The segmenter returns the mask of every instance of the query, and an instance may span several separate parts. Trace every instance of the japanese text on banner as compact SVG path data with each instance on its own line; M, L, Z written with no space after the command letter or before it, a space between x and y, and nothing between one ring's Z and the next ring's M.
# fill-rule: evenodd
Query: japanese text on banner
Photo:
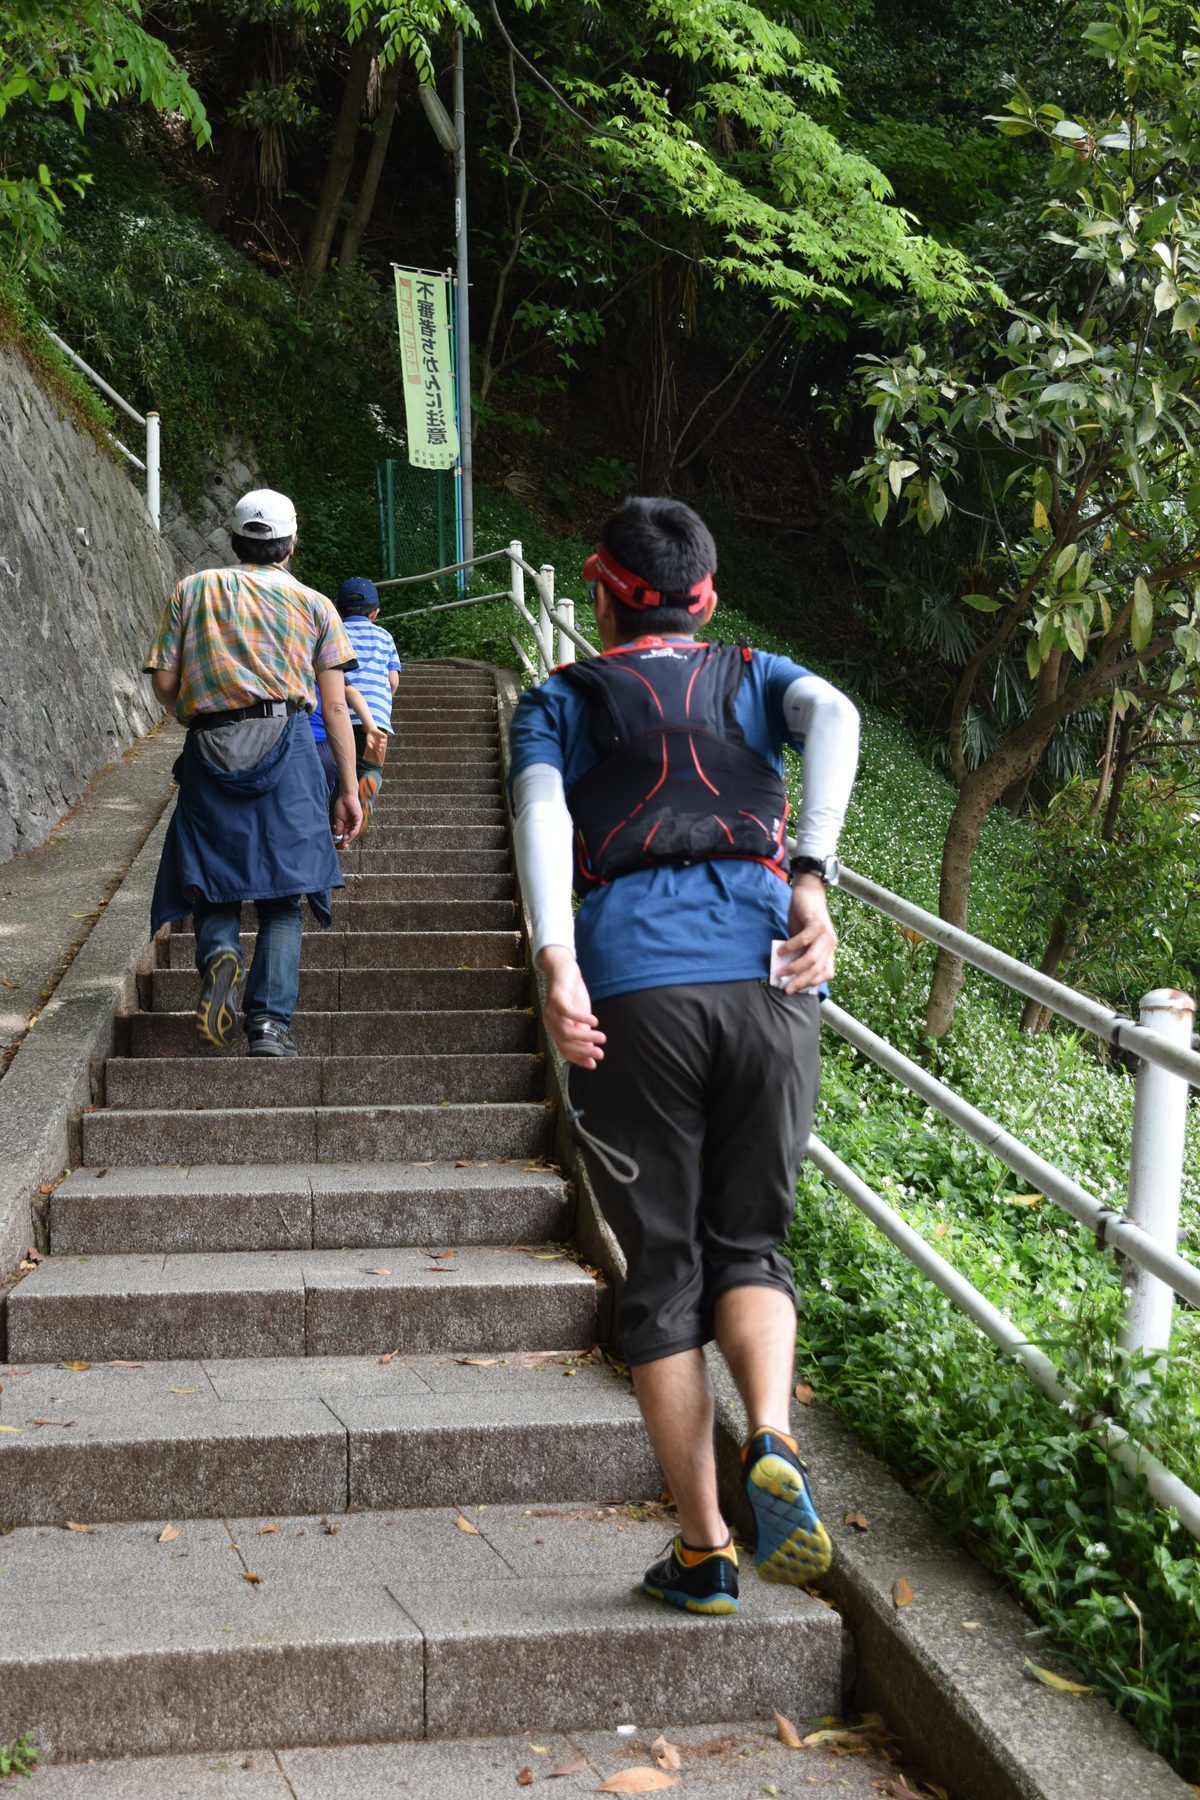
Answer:
M459 454L448 310L448 281L447 277L398 269L395 276L408 441L409 464L424 469L448 469L455 466Z

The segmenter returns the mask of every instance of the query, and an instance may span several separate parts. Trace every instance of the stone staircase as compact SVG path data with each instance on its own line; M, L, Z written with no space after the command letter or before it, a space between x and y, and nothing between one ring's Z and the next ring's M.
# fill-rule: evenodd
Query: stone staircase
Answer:
M189 931L172 933L104 1072L104 1104L81 1119L81 1162L52 1196L50 1256L11 1291L0 1390L0 1743L29 1729L50 1760L611 1726L626 1717L683 1723L838 1710L841 1620L803 1593L760 1586L747 1567L741 1615L719 1623L676 1614L637 1597L632 1586L673 1530L627 1382L602 1359L609 1312L605 1283L572 1259L573 1191L547 1157L551 1131L503 806L495 682L482 666L431 663L404 671L386 783L369 835L349 851L331 933L305 932L296 1062L199 1053L189 1014L196 990Z

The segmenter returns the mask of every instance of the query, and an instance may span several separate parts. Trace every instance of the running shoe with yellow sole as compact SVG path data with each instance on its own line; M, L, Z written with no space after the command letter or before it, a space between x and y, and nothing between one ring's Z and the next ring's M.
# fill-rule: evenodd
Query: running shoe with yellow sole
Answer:
M685 1551L681 1538L676 1536L666 1556L647 1570L643 1579L641 1591L674 1607L694 1613L710 1615L732 1614L738 1610L738 1575L737 1554L732 1544L707 1551L701 1557Z
M769 1583L804 1586L827 1572L832 1560L832 1544L817 1515L807 1481L805 1468L791 1439L765 1428L754 1433L745 1450L745 1490L757 1524L756 1564L759 1578Z
M218 953L208 964L201 978L201 987L194 1014L196 1031L203 1040L219 1048L225 1048L232 1039L237 1023L236 991L242 978L242 963L233 951L226 950Z

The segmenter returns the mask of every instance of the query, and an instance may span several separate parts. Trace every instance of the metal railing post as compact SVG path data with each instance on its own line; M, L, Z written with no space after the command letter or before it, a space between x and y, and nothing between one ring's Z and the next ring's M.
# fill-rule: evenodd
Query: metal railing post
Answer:
M146 417L146 498L148 510L156 531L160 530L160 414L156 411L148 411Z
M558 634L558 664L567 664L576 661L576 646L567 632L560 627ZM557 610L565 624L572 629L576 628L574 600L563 597L557 601Z
M545 665L544 674L548 674L555 663L555 628L550 616L550 611L554 604L554 587L555 573L553 565L541 564L539 570L540 577L538 614L543 655Z
M511 594L519 621L520 611L524 606L524 571L522 566L523 546L520 540L512 540L508 546L511 580ZM546 671L539 668L537 679L541 679ZM540 643L538 649L540 653Z
M1185 1133L1189 1086L1185 1078L1143 1059L1137 1072L1127 1215L1166 1249L1177 1250ZM1169 1350L1174 1299L1170 1285L1130 1263L1125 1264L1125 1280L1128 1296L1120 1343L1127 1350L1149 1352ZM1139 1008L1139 1024L1186 1049L1190 1045L1196 1010L1194 999L1176 989L1159 989L1144 995Z

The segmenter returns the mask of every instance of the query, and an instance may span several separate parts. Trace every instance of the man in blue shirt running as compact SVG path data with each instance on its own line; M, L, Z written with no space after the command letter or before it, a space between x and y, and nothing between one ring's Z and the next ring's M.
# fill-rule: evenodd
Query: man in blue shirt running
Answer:
M715 608L716 546L701 519L681 501L631 499L608 522L583 574L592 586L603 656L561 670L522 696L509 733L517 863L533 923L533 950L549 982L543 1023L573 1072L573 1101L585 1113L587 1132L621 1155L587 1160L601 1206L628 1264L616 1322L644 1419L678 1510L680 1530L667 1556L646 1572L644 1592L695 1613L730 1613L738 1606L737 1555L717 1498L713 1396L701 1347L715 1335L746 1403L745 1487L757 1522L757 1568L762 1579L804 1584L825 1571L832 1557L789 1426L796 1346L793 1271L780 1249L793 1211L796 1175L812 1125L817 1089L819 987L832 975L836 940L824 894L857 765L858 712L838 690L785 657L700 641ZM785 846L784 745L804 750L804 795L790 861ZM572 880L583 901L573 917Z

